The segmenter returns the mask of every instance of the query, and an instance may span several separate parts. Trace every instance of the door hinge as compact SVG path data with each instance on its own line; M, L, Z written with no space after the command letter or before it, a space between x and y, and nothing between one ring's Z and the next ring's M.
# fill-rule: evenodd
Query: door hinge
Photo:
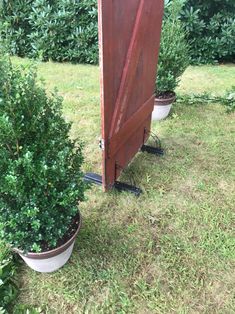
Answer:
M103 139L102 138L99 142L99 146L102 151L106 150L105 149L105 140Z
M108 158L110 158L110 150L109 152L110 148L110 144L109 146L110 141L108 138L105 142L105 139L101 139L99 142L99 146L100 148L103 152L106 151L107 157Z

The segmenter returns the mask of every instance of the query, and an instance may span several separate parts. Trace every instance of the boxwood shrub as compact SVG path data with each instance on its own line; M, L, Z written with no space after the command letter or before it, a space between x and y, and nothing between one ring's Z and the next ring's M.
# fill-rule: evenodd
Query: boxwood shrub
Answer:
M189 47L186 40L186 33L182 22L179 18L180 11L182 7L180 0L176 0L167 7L167 18L165 18L163 22L159 55L157 77L156 81L155 90L156 95L164 94L165 93L174 91L179 83L181 76L186 69L190 62L189 51Z
M65 121L62 115L62 99L55 94L48 96L44 88L37 81L36 67L14 67L8 59L0 57L0 174L0 226L0 237L12 246L27 251L40 252L45 243L50 248L55 248L58 242L67 232L73 219L78 211L78 202L84 200L85 185L83 181L83 175L81 167L83 161L82 144L77 140L71 140L69 134L71 125Z

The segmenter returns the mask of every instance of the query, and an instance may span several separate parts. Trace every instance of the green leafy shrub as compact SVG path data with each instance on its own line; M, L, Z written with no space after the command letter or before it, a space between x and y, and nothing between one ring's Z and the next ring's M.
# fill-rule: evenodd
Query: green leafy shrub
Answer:
M7 40L10 52L14 54L36 58L40 57L44 60L50 59L54 61L69 61L83 63L98 63L98 48L97 5L96 0L83 0L79 1L71 0L50 1L42 0L13 1L3 0L0 12L0 28L1 36Z
M29 36L32 49L29 51L28 56L33 57L37 57L41 56L44 60L50 59L56 61L69 61L85 63L98 63L98 44L97 39L98 35L97 24L97 11L93 1L90 0L77 1L66 0L62 1L51 1L51 5L45 0L38 0L33 3L32 11L29 17L29 23L31 27L31 32Z
M188 34L188 38L191 48L191 58L194 63L212 63L216 61L235 61L235 0L227 0L223 1L219 0L210 0L206 1L200 0L196 1L192 0L186 0L182 13L182 19Z
M1 314L10 312L9 311L9 309L16 297L18 293L18 289L14 280L15 273L16 269L12 256L9 252L4 246L3 243L0 243L0 312Z
M30 43L28 36L31 31L31 27L28 18L30 13L32 9L32 5L33 1L31 0L18 1L12 0L2 0L0 3L0 36L5 40L9 50L12 54L17 55L21 57L26 57L31 48Z
M56 61L68 61L84 63L98 63L98 35L97 0L52 0L48 1L44 0L26 0L22 1L6 0L0 1L0 33L3 38L7 39L11 53L19 56L40 57L45 60L49 58ZM191 61L195 63L209 63L217 61L235 61L235 0L210 0L206 1L200 0L196 1L192 0L180 0L183 6L180 16L186 28L191 49ZM171 6L172 0L165 0L166 19L168 15L168 10Z
M182 23L179 18L179 14L181 6L179 1L176 1L169 6L168 7L168 13L167 18L164 19L162 29L161 41L159 55L158 66L158 70L156 82L156 86L155 90L156 94L160 94L165 92L174 91L180 81L180 77L188 66L190 62L188 46L185 37L185 32Z
M69 139L70 124L66 123L62 115L62 99L55 94L49 97L43 87L36 82L36 68L14 68L8 60L0 58L0 174L0 222L2 226L0 237L12 246L27 251L40 252L45 245L50 248L55 248L59 240L67 233L73 218L78 214L78 202L84 200L84 192L86 187L83 182L83 175L80 168L83 161L82 146L78 141Z

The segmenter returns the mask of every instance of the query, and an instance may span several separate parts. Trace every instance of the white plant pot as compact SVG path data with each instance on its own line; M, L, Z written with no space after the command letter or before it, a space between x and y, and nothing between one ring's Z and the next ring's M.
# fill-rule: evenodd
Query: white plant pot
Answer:
M59 247L55 249L46 252L38 253L34 253L30 252L26 254L25 254L21 251L17 249L13 250L20 255L20 256L30 268L36 271L43 273L50 273L55 271L65 265L65 264L69 259L72 253L76 237L81 227L81 216L79 213L79 221L77 229L75 233L66 243Z
M172 105L176 99L176 97L175 93L172 92L173 96L172 96L168 98L155 98L154 105L154 107L152 115L152 120L155 121L163 120L164 119L169 115Z
M155 121L163 120L164 119L168 116L172 106L172 104L168 104L170 105L154 105L154 109L152 115L152 120Z
M72 253L74 245L74 241L65 251L53 257L45 259L35 259L31 258L19 253L21 257L30 268L38 272L47 273L53 272L65 265L65 264L69 259Z

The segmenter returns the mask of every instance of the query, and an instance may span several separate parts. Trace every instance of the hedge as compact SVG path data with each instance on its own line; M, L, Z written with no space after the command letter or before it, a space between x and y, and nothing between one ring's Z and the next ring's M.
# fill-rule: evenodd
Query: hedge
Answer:
M94 64L98 63L98 42L97 19L97 0L4 0L0 1L1 5L0 12L0 35L7 42L10 52L20 56L39 57L45 60L51 59L55 61L69 61L81 63L89 63ZM181 16L188 34L188 38L191 48L191 58L193 63L211 63L217 61L234 61L235 57L235 0L200 0L196 1L192 0L182 0L184 4L183 10ZM168 5L173 0L165 0Z
M194 63L212 63L216 61L235 61L235 0L229 0L187 0L181 15L188 33L188 38L191 48L191 58Z
M69 61L81 63L98 63L98 41L97 18L97 7L96 0L35 0L3 0L1 4L0 13L0 28L1 36L5 41L9 50L12 54L24 57L40 58L45 61L50 59L54 61Z

